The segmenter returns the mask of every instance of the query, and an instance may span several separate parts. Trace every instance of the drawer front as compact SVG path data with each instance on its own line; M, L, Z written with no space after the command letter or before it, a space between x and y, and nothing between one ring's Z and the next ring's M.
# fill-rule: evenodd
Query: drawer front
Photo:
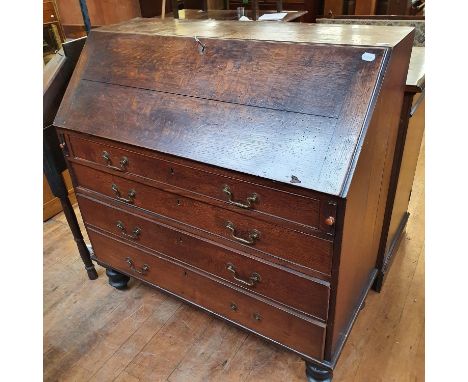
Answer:
M121 242L109 238L89 229L89 236L97 259L120 271L154 284L179 296L245 327L304 354L321 360L323 356L325 325L290 314L286 311L206 277L195 271L181 266L157 256L129 246Z
M237 242L250 253L259 250L263 252L321 272L328 275L331 271L332 243L322 239L263 221L247 217L231 211L142 184L83 166L74 164L73 167L78 185L138 207L142 208Z
M250 210L268 214L312 227L327 233L333 234L333 228L324 223L328 216L335 213L333 206L328 205L328 201L322 201L317 198L312 198L290 193L256 184L215 174L191 167L175 163L169 160L165 160L163 155L158 155L158 158L144 155L110 144L102 143L71 135L70 142L74 158L93 162L116 172L133 174L161 182L223 201L239 209L239 211ZM321 202L325 204L321 208Z
M79 194L78 199L83 218L87 226L93 226L114 234L129 241L149 248L220 277L238 286L273 299L279 302L323 320L327 319L329 292L328 286L305 277L288 272L211 243L154 221L94 201Z

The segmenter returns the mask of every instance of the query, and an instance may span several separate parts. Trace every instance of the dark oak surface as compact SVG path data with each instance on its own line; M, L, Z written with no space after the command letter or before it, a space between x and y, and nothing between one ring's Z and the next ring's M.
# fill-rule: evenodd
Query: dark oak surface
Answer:
M362 25L331 25L311 23L278 23L252 22L240 23L231 21L213 20L168 20L137 18L118 24L110 25L99 28L100 32L140 34L168 36L217 38L226 39L240 39L270 41L278 41L300 43L335 44L342 45L394 47L414 28L406 27Z
M88 233L101 262L111 265L120 271L137 278L146 280L185 299L190 301L245 327L261 333L265 336L318 359L322 359L325 325L320 322L293 315L288 311L258 298L254 299L246 294L224 285L190 268L187 268L149 252L141 250L105 236L89 228ZM131 271L126 260L129 256L139 269L147 264L149 269L144 276Z
M194 167L193 163L155 153L129 148L117 143L108 141L99 141L70 134L68 143L72 156L72 161L108 171L138 180L146 179L162 183L224 202L223 205L233 206L233 210L252 216L253 212L279 217L311 227L310 232L319 231L333 236L335 226L324 224L325 219L336 216L331 198L316 193L298 194L291 192L298 190L293 188L281 189L278 184L268 187L252 179L225 173L216 169L198 166ZM108 153L109 161L103 158L104 153ZM125 167L119 163L125 158ZM226 186L230 194L226 193Z
M186 197L177 193L177 190L171 189L163 190L105 173L83 166L74 164L72 168L76 181L75 185L94 191L112 198L117 198L111 186L115 184L121 191L121 197L127 198L128 190L135 190L136 195L131 205L165 216L207 232L212 235L217 235L238 243L233 237L234 234L242 239L249 240L250 233L256 230L260 237L251 244L243 244L244 251L253 254L260 251L318 271L330 275L331 265L332 242L314 236L306 234L297 229L293 230L274 223L262 217L247 217L242 214L214 206L206 201L201 201ZM232 222L235 227L234 233L226 227L228 222Z
M43 224L44 256L44 317L43 376L45 381L67 380L85 382L126 382L131 381L152 382L159 380L202 382L211 381L249 382L253 380L275 382L304 382L304 363L300 357L256 336L161 292L138 280L130 280L128 291L119 291L109 286L104 268L96 266L99 278L91 283L86 280L75 243L66 223L65 216L61 213ZM334 382L359 382L378 379L382 381L424 381L424 362L425 333L424 324L424 235L424 148L422 148L409 209L411 216L403 239L382 292L378 293L371 290L366 300L366 306L360 313L334 372ZM81 217L79 207L74 205L86 241L89 242Z
M140 245L168 256L210 273L249 291L265 296L323 320L327 318L329 291L328 283L295 273L291 273L269 263L265 263L243 253L231 250L173 228L158 221L143 218L133 213L104 204L79 193L78 198L82 213L87 216L87 224L94 229L100 229L109 234L113 234L136 245ZM233 276L250 282L249 278L255 271L259 276L259 281L250 286L238 281ZM227 269L227 264L232 264L236 271L236 275ZM119 221L123 229L116 226ZM136 227L139 233L135 236Z
M181 38L97 32L93 31L74 77L76 81L68 90L54 124L59 126L245 173L335 195L345 196L356 157L355 150L367 122L368 104L373 105L385 67L385 48L343 47L339 48L305 44L286 44L270 42L213 39L205 42L207 49L201 55L193 38ZM375 56L370 62L360 58L365 52ZM210 81L213 71L218 71L219 83ZM247 50L250 66L241 65ZM175 73L171 68L183 64L184 71ZM123 128L115 128L116 120L126 123ZM283 63L286 56L291 63L286 68ZM156 50L150 49L156 44L161 48ZM97 58L89 63L89 57ZM257 78L254 87L252 77Z
M387 202L404 89L414 32L407 28L393 28L393 41L387 28L363 28L355 46L350 37L340 39L333 33L325 38L326 31L346 32L346 28L277 28L286 33L266 36L271 27L263 22L241 29L236 22L213 22L211 30L205 21L143 23L138 20L92 32L55 121L63 138L73 180L84 207L84 219L95 253L94 259L110 269L109 281L115 284L119 272L139 278L233 322L300 354L319 373L333 370L376 275L376 260ZM282 208L266 213L239 207L206 192L213 178L199 179L205 193L194 192L188 182L177 184L167 180L167 167L161 166L166 176L147 169L170 159L200 169L278 190L293 190L291 197L312 197L311 222L320 214L321 224L303 224L309 211L295 222ZM249 276L258 284L260 280L250 268L258 262L272 287L257 294L235 284ZM308 306L299 289L273 287L275 271L288 272L283 283L307 282ZM120 234L115 235L113 224L97 216L95 209L86 204L90 198L106 205L111 211L102 215L118 221ZM178 232L183 233L201 260L190 261L190 248L180 248ZM142 238L152 224L162 230L164 239ZM103 153L106 164L97 161L100 143L123 150ZM139 163L140 156L123 157L124 150L154 158ZM81 150L77 138L94 142ZM222 248L222 255L215 256L221 263L214 261L214 248ZM219 265L234 258L236 262L223 269ZM329 215L322 213L325 204L329 204ZM223 25L225 33L215 34ZM206 28L209 36L198 34ZM235 280L227 279L226 269ZM135 173L130 167L136 162Z

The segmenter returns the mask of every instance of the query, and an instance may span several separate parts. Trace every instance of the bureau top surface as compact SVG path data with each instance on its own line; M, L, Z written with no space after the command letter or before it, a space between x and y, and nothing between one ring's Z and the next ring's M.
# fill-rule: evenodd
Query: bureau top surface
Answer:
M339 25L308 23L283 23L243 22L223 20L161 20L157 18L137 18L121 23L102 27L96 30L103 32L124 33L132 33L152 35L179 36L191 37L196 36L210 38L261 40L275 41L334 44L365 46L381 46L392 47L398 44L413 28L409 27L359 25Z
M362 41L371 42L370 35L356 45L339 45L334 32L329 43L325 43L325 34L318 40L308 32L314 29L305 24L285 28L279 24L257 23L240 30L239 22L221 21L160 21L136 19L129 22L99 29L90 35L56 117L55 126L101 137L284 183L342 197L352 176L352 169L386 70L390 49L380 44L366 44ZM411 28L396 28L401 40L411 32ZM324 26L322 31L337 26ZM396 38L386 44L396 44Z

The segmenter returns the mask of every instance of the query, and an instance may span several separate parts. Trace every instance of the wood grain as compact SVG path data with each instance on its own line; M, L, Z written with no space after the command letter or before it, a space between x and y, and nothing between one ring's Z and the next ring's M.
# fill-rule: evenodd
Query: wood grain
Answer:
M385 287L381 294L371 292L345 347L334 374L334 382L391 381L424 381L424 285L423 281L424 237L424 146L418 164L410 206L411 215L405 239L400 247ZM203 314L208 326L197 326L197 339L186 352L180 353L175 368L170 372L169 381L181 381L191 372L193 382L216 381L248 381L252 375L258 380L304 382L304 362L298 357L230 325ZM128 295L132 298L145 295L164 295L147 286L135 287L141 283L135 280L127 292L116 292L109 288L105 276L93 281L93 288L89 288L73 238L66 225L64 216L61 214L44 223L44 322L45 328L52 327L78 326L89 315L99 322L104 319L95 313L101 308L106 299L113 299L112 294L121 297ZM157 341L165 322L182 318L181 311L176 308L182 304L173 298L166 298L154 306L154 313L109 357L102 358L98 347L88 347L84 334L73 338L48 331L44 336L44 350L56 347L59 356L67 350L73 354L74 362L63 362L59 359L53 360L50 352L44 353L44 381L62 380L76 362L85 372L79 381L138 381L128 371L138 369L137 356L149 341ZM152 379L139 378L141 382L166 379L167 375L155 371ZM102 340L95 327L87 327L98 344ZM66 301L74 302L75 311L64 310ZM81 289L77 295L81 298L70 297L70 290ZM79 361L85 355L79 348L86 349L87 362ZM115 315L115 321L125 320L125 315ZM109 336L118 336L118 332L111 328ZM274 362L280 362L281 368L273 367ZM104 270L98 266L98 272L101 277ZM166 305L170 300L176 305ZM173 336L180 336L176 329ZM90 365L94 365L91 370L85 369ZM106 297L101 292L111 293ZM81 296L87 289L89 294ZM53 311L55 319L51 321Z
M113 234L125 240L137 226L140 230L140 234L134 239L126 239L134 245L140 245L163 254L210 273L249 291L263 295L312 315L320 319L326 320L328 308L329 285L318 280L304 277L298 275L279 268L270 263L265 263L225 248L178 230L173 229L156 221L147 220L114 207L102 204L79 194L78 197L81 209L86 217L86 224L95 229L101 229L108 234ZM232 264L236 270L238 278L248 281L253 272L260 274L260 281L251 286L246 286L233 278L233 273L227 269L227 264ZM125 233L116 226L116 222L121 222L125 228Z
M256 179L251 179L239 174L231 174L199 164L184 162L171 156L165 156L161 154L134 148L130 149L116 142L92 139L77 135L69 135L69 143L72 159L82 164L88 165L97 164L97 169L108 170L110 165L102 158L104 152L109 154L111 167L117 165L118 169L110 172L132 175L135 180L145 178L173 186L225 202L230 205L228 196L223 190L227 184L232 195L231 199L236 202L246 204L248 198L255 194L255 200L248 209L238 207L233 210L248 213L252 211L268 214L294 221L314 228L332 234L334 229L324 226L323 221L332 213L325 207L330 200L317 193L307 193L308 196L292 193L297 190L291 187L286 191L263 186L257 183L251 183ZM127 164L122 171L119 163L123 158L127 158Z
M290 348L295 351L321 360L323 356L323 348L326 325L317 320L295 313L268 300L260 298L232 286L228 286L193 268L171 261L153 252L145 251L139 248L133 247L88 228L88 232L92 244L99 256L97 260L105 264L110 264L118 271L136 278L145 280L160 288L197 305L253 332L258 333ZM133 271L127 263L127 258L131 258L135 268L141 270L146 263L148 270L143 274ZM178 338L174 338L173 341L184 341L184 335Z
M325 274L330 274L331 266L332 242L292 229L287 229L281 225L275 224L264 219L250 217L200 201L180 195L177 191L169 192L102 172L83 166L75 164L71 167L77 179L77 186L90 190L115 200L116 196L112 189L112 184L117 185L124 198L132 188L136 193L133 206L164 216L200 230L199 235L216 240L213 235L220 236L235 243L239 243L238 239L234 238L232 230L227 228L227 223L231 222L235 227L235 235L245 240L249 239L249 235L256 229L260 237L251 244L242 244L244 252L254 255L259 251L318 271Z
M396 45L413 29L409 27L381 26L357 25L338 25L291 23L241 23L234 21L206 20L167 20L136 18L123 23L101 27L99 32L112 32L172 36L183 36L192 38L196 36L208 38L239 39L252 39L264 41L274 41L306 43L373 46L377 45L391 47Z

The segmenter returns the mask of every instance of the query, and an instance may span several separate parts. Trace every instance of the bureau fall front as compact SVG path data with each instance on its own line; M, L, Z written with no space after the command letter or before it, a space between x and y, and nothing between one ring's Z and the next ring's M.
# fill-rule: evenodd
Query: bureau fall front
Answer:
M130 276L152 285L298 354L305 360L308 381L331 380L334 367L354 321L376 276L376 263L405 82L413 35L411 28L352 30L349 26L289 25L219 21L166 21L139 19L91 31L54 123L73 179L78 202L93 249L93 260L106 268L111 286L125 288Z

